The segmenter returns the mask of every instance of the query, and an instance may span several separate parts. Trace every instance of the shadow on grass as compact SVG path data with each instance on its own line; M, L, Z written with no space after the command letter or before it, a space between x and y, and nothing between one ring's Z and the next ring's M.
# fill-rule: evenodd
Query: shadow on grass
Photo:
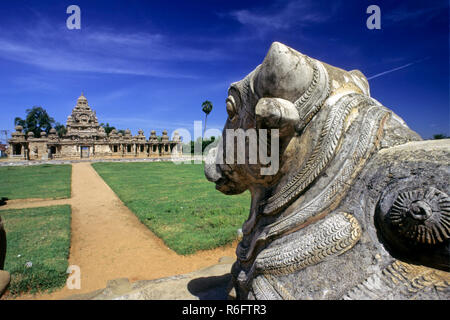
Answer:
M7 197L1 197L0 200L0 206L5 205L6 205L6 201L9 200Z

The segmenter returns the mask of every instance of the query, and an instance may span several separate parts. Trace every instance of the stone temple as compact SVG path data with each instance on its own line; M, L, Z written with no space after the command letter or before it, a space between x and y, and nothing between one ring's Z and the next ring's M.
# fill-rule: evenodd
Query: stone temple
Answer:
M42 131L39 138L35 137L33 132L24 133L22 126L16 126L15 131L9 141L9 157L14 159L23 160L62 159L97 158L145 158L169 156L173 154L182 155L182 144L180 136L175 132L172 141L164 130L161 137L156 137L156 132L152 130L148 141L142 130L138 130L138 135L132 136L131 131L127 129L124 134L118 132L114 128L108 136L103 128L99 124L95 111L91 109L85 96L81 94L77 101L76 105L67 119L66 125L67 131L63 137L59 137L53 127L48 134Z

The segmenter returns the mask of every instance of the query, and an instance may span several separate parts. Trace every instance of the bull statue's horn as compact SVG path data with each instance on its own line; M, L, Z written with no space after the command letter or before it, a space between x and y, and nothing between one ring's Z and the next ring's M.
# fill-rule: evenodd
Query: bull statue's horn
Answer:
M299 95L305 92L312 80L314 70L307 61L307 57L299 52L290 48L279 42L274 42L271 46L260 68L255 83L255 91L259 97L276 97L285 99L292 102L296 101L299 97Z

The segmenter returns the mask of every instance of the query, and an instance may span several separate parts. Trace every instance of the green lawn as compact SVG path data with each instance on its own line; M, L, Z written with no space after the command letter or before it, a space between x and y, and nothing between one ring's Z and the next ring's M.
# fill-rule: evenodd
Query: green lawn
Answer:
M160 162L158 163L93 163L94 168L131 211L172 249L180 254L190 254L203 249L210 249L227 244L236 239L237 229L241 227L248 215L250 204L250 192L235 196L227 196L214 189L215 185L207 181L203 172L203 165L193 164L181 164L177 165L171 162Z
M10 199L39 198L69 198L71 195L71 165L47 165L19 166L12 166L0 167L0 197L6 197Z
M70 232L71 210L69 205L23 209L5 210L0 211L7 235L7 252L5 264L5 269L11 273L10 293L14 295L25 292L34 293L40 291L52 290L64 286L67 278L68 259L70 244ZM31 267L27 265L31 261Z

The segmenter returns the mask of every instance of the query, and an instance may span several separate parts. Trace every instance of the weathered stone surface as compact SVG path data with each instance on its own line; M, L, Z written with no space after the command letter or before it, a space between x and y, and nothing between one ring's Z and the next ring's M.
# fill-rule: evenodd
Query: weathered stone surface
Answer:
M0 297L1 297L7 288L10 282L10 276L9 272L2 270L0 270Z
M0 270L3 270L6 256L7 244L6 233L4 229L3 223L1 217L0 218Z
M237 260L233 257L227 256L223 256L225 257L221 257L218 262L220 263L218 264L232 264Z
M3 294L10 282L10 276L9 272L3 270L6 256L7 245L6 234L1 217L0 218L0 296Z
M139 281L131 283L126 279L120 279L109 281L106 288L91 293L80 295L76 295L66 298L72 300L171 300L211 300L228 299L229 292L232 290L230 272L232 264L235 260L228 257L219 260L219 264L209 267L187 274L180 275L152 280Z
M249 217L242 227L243 237L237 248L237 260L232 269L233 281L238 299L450 299L450 267L450 197L450 140L424 141L398 116L371 97L368 81L359 70L346 71L315 60L279 43L274 43L262 64L241 81L231 84L227 101L228 117L222 138L226 141L226 129L279 129L279 170L274 175L262 175L260 169L266 166L260 162L256 164L220 163L232 149L221 145L211 152L205 166L205 175L222 193L235 194L250 190L252 199ZM247 151L251 142L250 137L246 141Z

